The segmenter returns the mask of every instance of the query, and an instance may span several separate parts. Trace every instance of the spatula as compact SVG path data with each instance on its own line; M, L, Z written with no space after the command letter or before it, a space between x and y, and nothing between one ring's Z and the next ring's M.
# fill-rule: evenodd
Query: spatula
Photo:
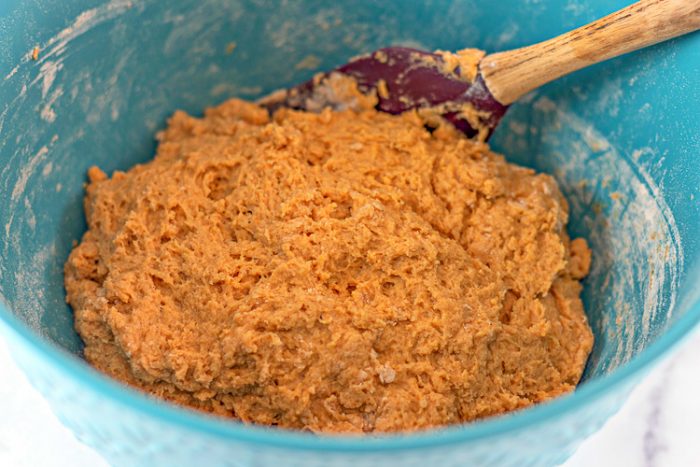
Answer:
M527 93L553 80L590 65L700 29L700 0L642 0L594 22L549 40L523 48L486 55L478 50L470 49L455 54L444 52L429 52L403 47L388 47L356 58L330 72L319 74L309 81L288 90L280 91L260 102L272 112L280 107L308 110L319 109L319 101L328 100L327 84L333 77L346 76L354 78L361 93L376 93L378 101L376 108L380 111L397 114L413 109L438 115L450 122L469 137L488 139L511 104ZM327 101L325 105L338 106L338 102Z

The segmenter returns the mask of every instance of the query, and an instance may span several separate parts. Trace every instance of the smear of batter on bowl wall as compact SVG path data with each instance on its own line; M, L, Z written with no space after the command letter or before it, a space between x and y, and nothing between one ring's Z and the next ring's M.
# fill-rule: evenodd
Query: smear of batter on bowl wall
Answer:
M354 108L306 113L281 108L272 116L256 104L234 99L206 111L202 119L177 111L161 134L155 160L109 176L97 168L90 169L85 206L89 229L65 265L65 285L88 361L103 372L154 395L190 407L252 423L324 432L380 432L412 430L465 422L526 407L575 389L594 341L579 296L591 262L585 239L568 239L568 206L552 177L508 163L484 143L467 139L446 124L428 132L419 114L388 115L374 111L372 99L357 99Z

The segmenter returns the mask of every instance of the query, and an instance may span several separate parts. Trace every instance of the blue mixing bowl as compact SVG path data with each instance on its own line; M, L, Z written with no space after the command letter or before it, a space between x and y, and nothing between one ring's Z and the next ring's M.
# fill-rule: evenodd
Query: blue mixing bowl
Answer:
M86 170L95 163L108 172L148 160L154 153L154 134L176 108L196 113L231 96L253 98L310 77L315 70L330 68L359 53L394 44L454 50L471 45L495 52L545 39L624 6L630 0L501 0L496 7L487 0L433 0L420 2L361 0L351 2L240 0L3 0L0 4L0 214L3 224L0 245L0 325L19 364L67 426L114 465L348 466L391 465L491 465L508 466L551 465L562 462L617 409L646 370L693 329L700 315L700 34L693 35L582 71L530 95L514 106L493 139L493 146L514 161L555 175L571 205L571 234L588 238L594 252L592 274L586 279L583 297L596 340L581 386L574 394L510 415L431 432L375 437L328 437L248 426L199 414L151 399L102 376L85 364L62 286L62 266L73 243L85 229L81 201Z

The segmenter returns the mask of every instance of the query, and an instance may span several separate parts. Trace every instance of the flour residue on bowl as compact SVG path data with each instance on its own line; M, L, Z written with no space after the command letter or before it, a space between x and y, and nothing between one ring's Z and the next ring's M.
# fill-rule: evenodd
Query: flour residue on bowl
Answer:
M63 94L63 88L59 87L52 91L52 87L57 76L64 66L63 62L70 42L86 32L126 11L134 6L134 2L130 0L112 0L104 5L84 11L74 19L71 25L65 28L51 38L42 46L33 47L33 52L27 54L4 78L4 82L16 76L24 64L37 62L40 66L39 73L28 83L29 90L40 82L43 105L38 109L41 119L51 124L56 120L57 116L53 106ZM0 129L2 126L2 116L0 116ZM41 55L37 54L35 50L41 50Z
M24 194L30 177L39 172L39 168L47 159L50 149L46 146L42 146L21 169L19 176L12 190L9 201L9 216L5 224L5 237L10 240L5 243L4 256L8 257L9 247L19 251L20 247L20 232L15 221L15 213L21 214L20 222L27 226L33 232L36 228L37 220L30 199ZM40 293L41 263L35 263L30 265L24 265L23 272L15 276L16 287L30 292L27 297ZM29 298L29 302L23 304L24 317L34 329L40 330L39 324L41 309L40 304ZM0 296L4 296L4 291L0 291ZM4 268L0 273L4 273Z
M662 331L661 322L668 322L674 308L680 272L683 268L683 253L678 229L670 209L664 199L663 188L655 183L646 166L635 158L622 155L594 126L546 97L534 100L530 122L510 122L522 133L539 133L541 153L537 155L537 164L551 171L560 183L570 203L573 218L579 217L594 252L588 288L600 296L589 299L591 322L599 337L608 342L599 342L598 353L594 352L590 366L601 373L608 373L632 358ZM611 92L611 98L615 99L616 92ZM652 151L646 147L638 151Z
M42 54L39 60L40 62L54 56L58 56L63 54L69 42L73 40L96 26L115 17L134 6L134 0L112 0L107 3L98 7L86 10L76 17L72 24L53 37L41 48Z
M51 124L58 118L56 104L65 93L60 79L64 68L64 61L70 54L70 43L95 27L118 16L134 6L136 2L129 0L111 0L103 5L83 11L65 28L39 46L33 44L29 52L3 77L3 82L20 81L18 93L6 103L0 114L0 136L6 122L12 122L13 114L24 106L33 90L40 95L39 105L35 107L42 121ZM12 142L17 149L4 163L0 178L5 179L8 171L19 170L15 183L9 187L8 214L5 220L4 229L7 240L3 253L6 258L12 251L19 252L21 247L21 238L29 233L33 236L44 213L34 208L34 201L46 191L55 192L53 185L28 192L31 178L37 176L47 177L54 169L51 159L51 149L57 140L56 136L35 146L40 148L32 153L30 141L35 139L30 127L26 133ZM41 324L42 313L46 307L42 290L43 276L56 251L53 239L48 239L48 243L44 244L34 256L34 261L23 261L13 278L15 291L21 291L13 302L13 307L34 330L43 334L44 330ZM7 266L0 264L0 276L7 274ZM8 290L0 290L0 298L5 302ZM38 55L33 53L37 48L42 52ZM69 171L71 167L57 167Z

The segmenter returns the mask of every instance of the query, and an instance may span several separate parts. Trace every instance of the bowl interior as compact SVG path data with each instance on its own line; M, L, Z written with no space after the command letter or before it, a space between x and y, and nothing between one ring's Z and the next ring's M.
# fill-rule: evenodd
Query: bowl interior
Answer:
M311 77L314 71L331 68L360 53L393 44L454 50L473 45L493 52L546 39L624 6L628 1L504 1L492 9L487 1L439 0L412 3L365 0L333 4L320 0L292 2L233 0L181 0L173 3L150 0L89 0L30 2L11 0L0 6L0 191L4 230L0 244L0 295L8 309L46 339L78 357L82 348L64 299L61 269L74 241L79 239L85 228L81 202L86 170L94 164L109 172L148 160L155 150L154 134L176 108L194 113L230 97L253 98ZM585 281L584 302L597 340L584 377L584 383L609 373L644 350L678 318L696 306L700 295L700 244L696 232L700 224L700 36L696 34L582 71L532 94L513 107L492 141L493 147L514 161L555 175L571 207L570 234L587 238L594 252L592 273ZM36 61L31 56L35 45L41 48Z

